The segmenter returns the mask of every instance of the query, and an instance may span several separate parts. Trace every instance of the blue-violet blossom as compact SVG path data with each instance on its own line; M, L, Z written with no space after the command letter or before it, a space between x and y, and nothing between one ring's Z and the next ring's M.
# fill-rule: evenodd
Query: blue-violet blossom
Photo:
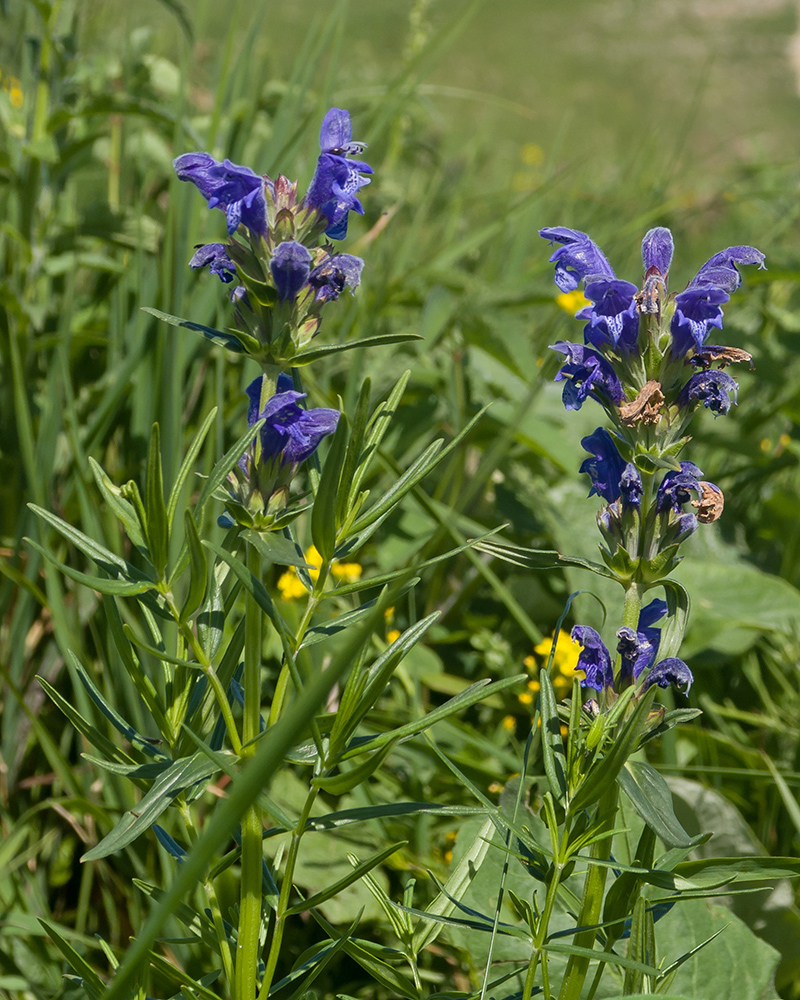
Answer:
M619 498L621 479L626 468L626 464L621 456L611 435L605 428L598 428L591 434L581 439L581 446L591 455L580 466L580 473L589 473L592 483L589 496L598 495L611 503Z
M691 497L690 491L699 492L702 472L695 464L687 461L681 461L679 470L668 471L657 491L656 504L656 512L661 513L671 510L678 514L682 513L682 505L689 501Z
M305 286L309 286L313 291L315 300L321 302L336 299L345 288L355 289L359 284L364 263L361 258L347 254L327 254L319 265L312 268L312 256L305 247L294 241L287 241L278 245L270 262L271 273L281 300L294 300Z
M219 208L226 213L228 234L233 234L241 223L255 235L267 236L266 203L264 189L268 179L255 173L248 167L236 165L227 159L220 162L204 151L182 154L173 161L173 166L179 178L194 184L207 201L209 208Z
M359 154L363 149L363 144L352 141L352 129L349 113L343 109L331 108L324 117L320 133L321 152L313 178L304 199L304 205L318 209L328 220L326 235L332 239L343 239L347 234L348 213L352 210L363 215L363 207L357 195L359 189L370 182L369 178L360 175L373 173L372 168L364 162L347 159L348 154Z
M567 360L555 377L555 381L565 381L562 397L566 409L580 409L586 398L591 395L602 401L604 397L619 405L624 399L624 394L620 380L609 362L593 348L564 341L559 341L550 348L564 354Z
M235 265L228 255L226 245L218 243L200 245L195 248L195 252L188 265L193 269L208 267L210 273L218 275L222 283L230 283L237 274Z
M705 407L711 409L715 415L727 414L731 405L730 395L732 392L734 404L737 399L738 386L735 380L725 372L718 370L710 370L700 372L692 376L682 388L678 396L677 401L680 407L688 407L695 401L702 401Z

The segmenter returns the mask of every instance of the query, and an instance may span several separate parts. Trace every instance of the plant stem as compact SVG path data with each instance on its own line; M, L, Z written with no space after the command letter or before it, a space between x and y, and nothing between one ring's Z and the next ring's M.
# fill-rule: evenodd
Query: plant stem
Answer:
M235 1000L253 1000L256 994L262 910L263 856L261 815L256 801L244 813L241 828L241 881L238 938L234 993ZM241 755L245 760L255 753L255 740L260 731L261 697L262 611L253 597L248 593L245 607L244 700ZM261 574L260 556L256 546L248 545L247 565L251 574L258 580Z
M607 867L590 864L587 872L581 909L577 922L578 926L594 925L599 922L607 873ZM572 955L568 962L558 1000L579 1000L588 969L590 958ZM599 827L605 830L613 829L617 808L617 787L615 783L610 790L602 797L598 806ZM593 843L591 849L591 854L593 858L609 857L612 839L607 837ZM575 935L574 945L591 949L595 942L596 930L587 930ZM637 616L641 600L638 595ZM628 597L626 593L626 609L628 604Z
M639 616L641 610L644 591L643 586L639 583L631 581L626 590L622 619L622 626L631 628L637 631Z
M319 791L318 787L311 787L292 836L287 854L286 865L281 885L276 915L274 935L270 943L264 978L258 996L258 1000L266 998L273 980L281 947L293 885L293 879L301 840L314 802Z

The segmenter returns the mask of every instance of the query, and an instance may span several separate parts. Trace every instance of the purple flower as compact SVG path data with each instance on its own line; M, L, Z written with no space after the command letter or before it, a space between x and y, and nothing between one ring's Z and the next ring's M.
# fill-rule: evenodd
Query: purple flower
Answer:
M208 203L208 208L220 208L226 212L228 234L233 234L241 223L254 234L267 236L266 204L264 190L266 178L254 173L250 168L237 165L226 159L219 163L206 152L185 153L172 162L179 179L194 183Z
M693 676L687 664L678 657L670 657L662 660L654 666L646 677L643 686L643 691L655 684L662 688L666 688L671 685L687 695L693 682Z
M708 336L709 330L713 327L721 329L723 316L721 305L729 300L730 296L724 289L712 287L690 287L675 297L675 312L671 321L672 353L678 357L682 357L691 349L700 350Z
M643 493L643 486L641 477L636 467L633 463L627 463L620 478L620 495L622 500L623 508L640 508Z
M598 633L589 626L576 625L572 630L571 637L583 647L579 655L576 669L584 672L585 676L581 683L581 687L589 687L595 690L600 691L607 687L613 686L613 672L609 652Z
M565 354L567 360L555 377L555 381L565 381L562 396L566 409L580 409L586 398L591 395L600 400L607 399L618 405L623 401L624 395L621 383L610 363L600 354L590 347L563 341L559 341L550 348Z
M735 265L759 264L759 269L765 269L765 255L754 247L746 246L736 246L727 248L711 257L701 268L689 284L688 288L703 287L719 288L729 293L733 293L741 285L741 276Z
M306 247L295 241L287 241L278 245L270 261L270 269L279 297L282 301L295 299L303 286L307 284L311 270L312 255Z
M676 309L671 324L672 342L672 353L677 357L682 357L693 348L699 351L707 339L710 328L715 327L721 329L723 315L721 307L741 283L741 276L735 264L757 264L764 269L764 254L750 246L729 247L714 255L703 265L684 291L675 297Z
M615 279L608 280L594 281L586 285L584 295L594 303L579 312L576 317L589 321L584 331L586 343L598 348L609 344L615 349L629 353L636 350L639 331L639 315L635 297L637 290L635 285L626 281Z
M620 480L626 467L610 433L605 428L597 428L594 432L581 440L581 445L592 457L585 459L580 468L580 472L589 474L592 484L589 496L596 495L601 496L610 503L618 499L620 495Z
M700 491L699 483L702 472L697 466L690 462L680 462L680 471L674 470L666 474L657 492L656 505L656 511L662 513L671 509L678 514L682 514L682 505L690 500L691 496L690 491Z
M322 302L332 299L337 299L345 288L355 289L360 283L361 274L365 262L357 256L346 254L331 254L325 258L321 264L314 268L309 277L309 283L315 290L315 298Z
M289 465L298 466L314 452L323 438L335 431L340 415L337 410L321 408L305 410L296 404L307 395L294 391L290 377L282 373L278 379L276 393L261 406L263 376L256 378L247 388L246 392L249 400L248 413L248 425L253 426L259 419L267 420L259 432L260 453L258 460L259 468L277 462L280 467Z
M304 199L305 205L318 210L329 220L326 235L333 239L343 239L347 232L348 213L352 210L363 215L363 207L357 195L359 189L371 181L360 174L373 174L373 169L364 162L346 159L348 154L362 152L363 144L351 142L352 130L349 113L343 109L331 108L325 116L320 133L321 152L315 173Z
M637 680L639 676L653 661L656 652L653 644L647 634L629 627L622 627L617 631L618 644L617 649L621 657L621 666L618 682L620 687L630 679Z
M564 227L550 227L539 230L539 234L543 239L564 244L551 254L550 261L556 263L555 282L562 292L568 292L577 289L582 280L615 279L615 274L600 248L584 233Z
M738 388L736 381L728 374L719 370L708 370L693 375L683 387L677 398L678 406L683 407L688 407L695 401L700 401L716 415L728 413L731 405L730 393L736 403Z
M664 227L657 227L650 230L645 236L642 243L642 256L646 276L650 273L656 273L666 279L674 252L674 242L670 230Z
M208 266L210 274L217 274L222 282L229 283L236 277L236 267L228 255L226 245L218 243L196 246L196 251L188 264L192 269L196 269Z

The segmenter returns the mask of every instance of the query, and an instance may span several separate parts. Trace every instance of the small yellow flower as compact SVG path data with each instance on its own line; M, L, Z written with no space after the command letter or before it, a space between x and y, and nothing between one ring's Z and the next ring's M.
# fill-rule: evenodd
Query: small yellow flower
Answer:
M521 160L528 166L540 166L544 161L544 153L540 146L534 143L525 143L521 149Z
M516 726L516 722L515 717L511 715L508 715L503 718L502 723L504 729L509 732L514 731Z
M534 669L537 665L536 659L533 655L529 655L524 658L524 666L530 670Z
M532 705L534 701L534 697L531 693L526 691L519 695L518 698L519 702L524 705Z
M391 622L393 618L395 610L395 606L390 606L384 610L384 617L387 622Z
M531 692L535 693L539 693L541 686L539 681L534 679L528 682L527 687Z
M23 97L23 92L19 86L12 86L9 91L9 98L10 102L14 108L19 109L22 107L24 98Z
M307 592L294 567L290 567L278 580L278 589L283 600L290 600L303 597ZM331 567L331 575L337 580L348 583L359 581L363 571L361 565L357 563L334 563ZM316 547L312 545L305 551L304 556L306 563L310 565L307 571L312 581L317 581L323 560Z
M771 450L772 446L770 439L765 437L760 441L760 447L763 452L768 452Z
M563 293L557 295L555 300L558 306L570 314L574 314L579 310L592 304L586 298L581 290L577 289L572 291Z
M540 668L546 668L554 642L556 646L553 656L551 679L558 698L564 698L571 690L573 676L583 677L583 672L578 669L578 659L583 646L573 640L567 631L561 629L556 640L556 636L547 637L534 647L534 652L541 659ZM532 657L526 657L524 663L529 669L536 667L537 661ZM531 691L539 691L539 682L534 679L527 684Z
M396 629L392 629L387 632L386 639L389 644L394 643L400 636L402 634L400 630Z

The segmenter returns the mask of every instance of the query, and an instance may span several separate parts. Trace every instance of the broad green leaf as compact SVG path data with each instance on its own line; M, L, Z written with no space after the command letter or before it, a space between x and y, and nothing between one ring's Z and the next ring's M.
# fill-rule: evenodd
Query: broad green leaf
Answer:
M674 813L672 795L664 778L650 765L645 762L627 760L617 777L617 781L630 800L639 815L663 842L668 847L690 847L692 839L683 828Z
M135 810L125 813L106 837L97 845L83 855L81 861L91 861L106 857L124 848L145 832L184 790L215 775L219 769L204 754L198 753L191 757L175 761L155 782L150 790L137 805Z

